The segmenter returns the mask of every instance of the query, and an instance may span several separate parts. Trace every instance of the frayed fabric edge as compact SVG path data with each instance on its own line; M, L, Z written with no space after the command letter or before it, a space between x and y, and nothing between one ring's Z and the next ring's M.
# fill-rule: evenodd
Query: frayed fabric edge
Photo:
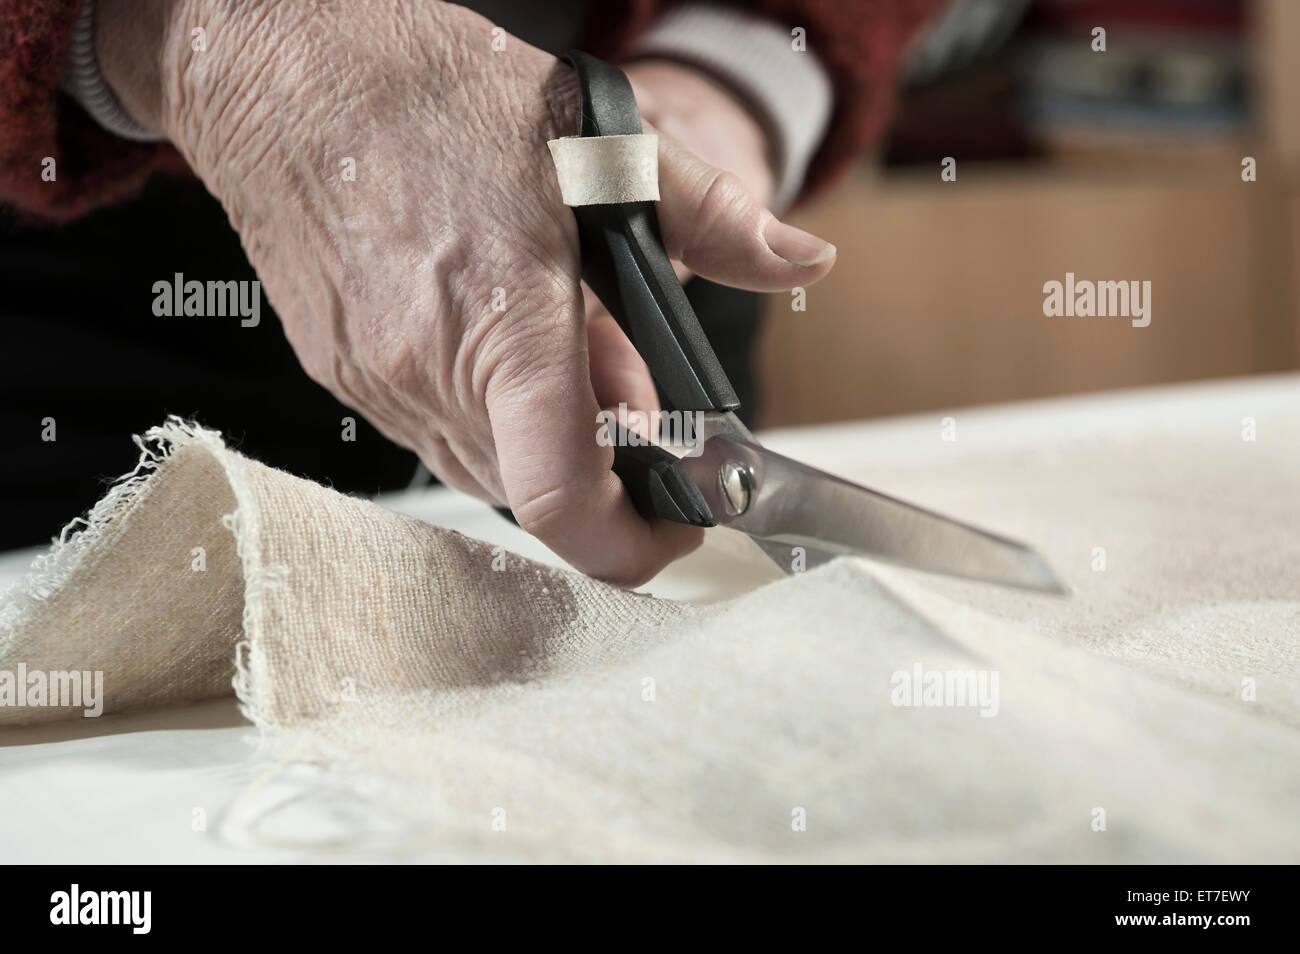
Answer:
M266 716L267 665L258 640L262 634L261 599L270 588L284 584L287 568L263 566L256 543L261 522L256 503L248 491L244 471L248 463L227 448L220 433L173 415L162 424L151 428L142 435L132 435L141 455L134 468L116 479L102 498L84 515L72 519L51 542L50 550L35 557L27 573L0 595L0 656L10 648L16 632L34 609L60 591L73 579L78 568L116 522L122 519L145 498L156 473L181 448L192 445L204 447L221 466L236 503L233 512L223 515L222 522L233 534L244 583L243 636L236 648L235 671L232 686L242 713L259 729L258 741L264 743L271 726Z
M266 640L275 637L266 630L264 603L267 594L289 584L290 567L265 563L259 542L262 529L261 513L247 471L253 463L227 447L220 432L173 415L166 422L132 438L141 453L135 468L117 478L89 512L70 521L51 542L50 550L35 557L26 574L0 594L0 659L9 649L18 630L36 608L72 583L79 568L116 525L145 500L156 474L182 447L197 446L208 452L221 468L236 504L231 512L222 515L222 523L233 535L243 583L242 636L235 647L232 687L240 710L256 731L246 737L254 749L250 770L260 765L264 772L222 812L223 828L231 824L240 804L256 789L297 762L318 767L326 773L311 786L315 791L347 794L368 805L374 802L375 779L352 765L349 753L338 750L308 726L279 726L272 717L274 682L267 657ZM295 842L282 842L251 829L249 836L258 847L305 847ZM409 839L409 832L403 832L398 845Z
M166 422L132 438L142 453L135 467L115 480L105 495L84 515L72 519L51 542L51 550L35 557L28 572L0 596L0 654L8 648L18 627L37 604L44 602L64 587L86 556L99 542L110 526L128 513L147 492L154 472L179 448L189 443L200 442L224 451L221 434L172 416Z

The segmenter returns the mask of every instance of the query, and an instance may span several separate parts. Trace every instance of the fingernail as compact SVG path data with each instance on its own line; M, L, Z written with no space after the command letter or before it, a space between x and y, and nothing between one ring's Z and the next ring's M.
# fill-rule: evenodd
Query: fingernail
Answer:
M793 264L805 267L821 264L835 256L837 250L834 245L816 236L795 227L774 219L768 226L765 233L765 240L769 248L780 257Z

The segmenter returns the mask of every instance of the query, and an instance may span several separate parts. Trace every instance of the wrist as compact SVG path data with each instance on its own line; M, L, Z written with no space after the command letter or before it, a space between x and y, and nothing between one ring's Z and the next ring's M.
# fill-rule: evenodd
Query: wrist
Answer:
M680 142L701 159L739 176L754 196L766 204L771 199L776 180L777 160L775 145L764 123L743 98L711 75L690 65L667 59L645 58L626 64L624 68L633 86L643 115L655 128Z
M213 192L225 202L261 161L293 147L292 136L308 136L315 112L309 104L323 100L326 86L344 82L329 75L330 60L311 54L322 34L334 27L323 18L315 19L321 7L311 0L174 0L166 27L166 36L159 64L159 120L162 130Z
M814 52L792 42L791 25L731 6L686 2L665 12L639 41L634 51L635 57L666 59L698 69L726 86L759 120L766 134L776 169L777 191L774 204L778 209L793 199L800 187L805 170L821 141L833 107L833 85Z
M642 114L661 129L664 124L684 126L690 120L692 109L701 107L709 113L712 122L725 122L731 131L741 133L748 145L760 144L766 152L768 146L767 139L761 120L735 92L709 74L691 65L663 58L642 58L625 65L624 70L641 89L642 96L638 101ZM679 130L665 129L674 136Z
M145 130L172 141L199 175L214 168L244 140L252 137L266 116L254 107L260 98L273 103L267 94L287 88L284 72L293 66L271 52L285 34L283 24L312 5L291 2L220 0L94 0L94 46L100 74L127 116Z

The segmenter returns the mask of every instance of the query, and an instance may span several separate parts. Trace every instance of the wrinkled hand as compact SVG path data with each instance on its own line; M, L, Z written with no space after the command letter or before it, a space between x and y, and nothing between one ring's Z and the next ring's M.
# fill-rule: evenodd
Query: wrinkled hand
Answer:
M699 530L639 517L610 467L613 449L596 444L597 390L606 404L638 399L606 381L601 368L619 358L605 346L590 355L580 287L576 225L560 196L546 140L577 132L579 96L571 70L511 36L498 53L489 21L451 4L324 4L309 0L147 0L160 13L158 93L138 86L138 64L111 72L113 41L99 41L105 73L137 120L161 127L224 206L306 372L395 441L414 450L445 483L486 500L509 504L519 522L575 567L593 575L632 586L699 543ZM661 226L670 255L697 273L725 283L761 290L783 290L820 279L832 266L833 248L779 224L736 178L711 167L665 137L660 150ZM207 50L192 50L193 29L202 27Z

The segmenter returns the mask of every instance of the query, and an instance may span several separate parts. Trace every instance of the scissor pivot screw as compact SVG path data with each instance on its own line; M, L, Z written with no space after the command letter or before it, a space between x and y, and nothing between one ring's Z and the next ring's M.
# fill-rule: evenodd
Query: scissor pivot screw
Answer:
M744 513L750 506L753 482L751 473L744 463L737 461L728 461L719 469L718 478L721 497L728 514L732 516L738 516Z

